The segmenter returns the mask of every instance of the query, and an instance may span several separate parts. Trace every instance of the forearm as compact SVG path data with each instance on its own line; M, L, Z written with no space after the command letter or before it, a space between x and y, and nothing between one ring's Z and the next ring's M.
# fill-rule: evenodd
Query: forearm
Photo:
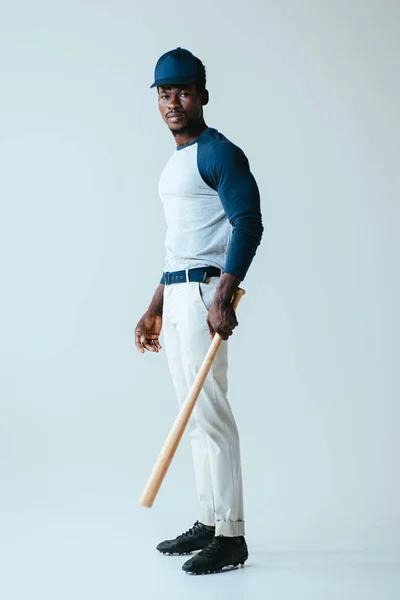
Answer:
M215 302L224 304L230 302L233 295L243 280L255 255L257 248L260 243L263 231L261 218L256 220L251 231L244 231L238 228L234 230L228 251L226 265L215 294Z
M263 230L261 215L255 218L244 217L236 220L233 229L231 240L229 245L225 267L225 271L237 277L243 281L252 262L262 238Z
M153 315L162 315L163 313L164 286L164 284L159 284L156 290L148 308L147 312Z

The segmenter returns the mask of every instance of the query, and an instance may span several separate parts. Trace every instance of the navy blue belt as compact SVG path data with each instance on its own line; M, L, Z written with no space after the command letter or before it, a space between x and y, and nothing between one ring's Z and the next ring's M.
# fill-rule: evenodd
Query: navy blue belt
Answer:
M164 272L162 277L160 283L167 285L176 283L193 282L204 282L208 277L221 275L221 271L218 267L209 266L207 267L201 267L178 271L172 272Z

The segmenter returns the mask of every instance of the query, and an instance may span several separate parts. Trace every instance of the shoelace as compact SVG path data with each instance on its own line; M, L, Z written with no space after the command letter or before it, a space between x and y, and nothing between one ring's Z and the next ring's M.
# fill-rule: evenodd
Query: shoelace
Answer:
M220 549L225 545L226 539L224 536L220 535L221 536L216 536L211 543L200 552L201 555L207 557L212 556Z
M196 521L193 527L191 528L187 531L178 536L178 538L189 537L187 536L194 535L201 532L201 527L199 521Z

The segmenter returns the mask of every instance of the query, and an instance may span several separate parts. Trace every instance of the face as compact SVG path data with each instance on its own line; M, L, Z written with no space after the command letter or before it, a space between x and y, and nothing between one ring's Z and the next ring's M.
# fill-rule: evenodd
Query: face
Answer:
M175 84L163 86L158 86L158 102L159 110L163 119L173 133L180 133L186 130L200 122L203 116L203 107L208 101L208 92L197 92L196 88L194 84L179 85Z

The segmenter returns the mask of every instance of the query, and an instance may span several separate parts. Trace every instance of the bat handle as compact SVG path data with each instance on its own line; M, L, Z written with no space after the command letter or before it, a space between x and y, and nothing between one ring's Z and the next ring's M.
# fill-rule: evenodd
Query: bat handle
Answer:
M245 290L241 288L237 288L236 292L234 294L232 304L232 309L236 311L238 305L241 299L245 294L246 292Z

